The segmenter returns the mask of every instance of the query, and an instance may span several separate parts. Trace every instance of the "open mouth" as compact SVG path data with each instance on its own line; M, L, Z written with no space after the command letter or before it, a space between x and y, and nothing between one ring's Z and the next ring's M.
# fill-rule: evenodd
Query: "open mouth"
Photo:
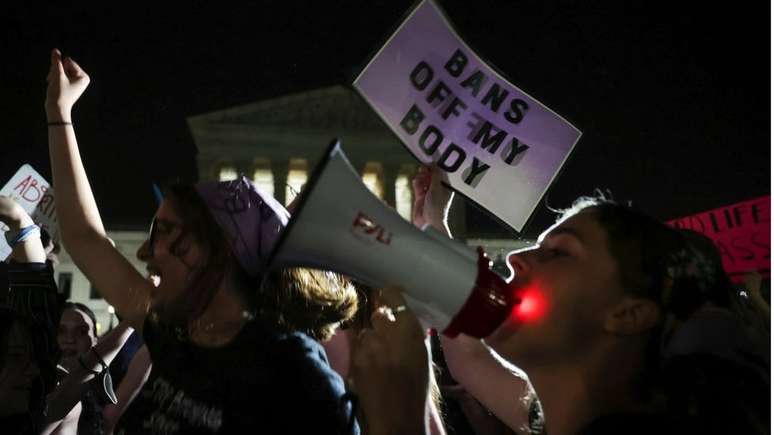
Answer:
M151 266L146 267L146 268L148 275L147 279L154 287L158 287L161 281L161 274L159 270Z

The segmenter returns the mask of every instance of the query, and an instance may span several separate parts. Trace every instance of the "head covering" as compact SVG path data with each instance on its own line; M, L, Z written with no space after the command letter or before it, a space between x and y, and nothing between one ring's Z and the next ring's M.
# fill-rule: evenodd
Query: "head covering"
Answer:
M233 252L245 272L252 278L260 278L279 235L288 223L289 215L288 211L270 195L261 191L246 177L242 176L235 180L219 182L202 182L195 186L198 193L203 199L213 216L227 236Z

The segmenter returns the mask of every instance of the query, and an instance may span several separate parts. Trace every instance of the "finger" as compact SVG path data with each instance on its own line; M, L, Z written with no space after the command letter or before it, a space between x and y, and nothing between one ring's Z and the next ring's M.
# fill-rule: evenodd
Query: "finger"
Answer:
M415 193L423 193L428 190L433 178L430 169L422 165L419 172L412 178L412 187Z
M401 288L396 286L393 286L382 289L376 299L376 307L385 306L391 309L387 312L381 312L377 309L372 316L372 323L377 331L383 331L394 323L405 333L411 330L410 334L425 337L421 325L403 296L403 292ZM396 312L397 307L401 307L402 311Z
M54 48L51 52L51 57L50 55L51 62L49 76L64 75L64 69L61 60L61 54L58 49Z
M382 288L381 291L377 293L375 302L377 306L383 306L394 307L406 304L406 300L403 296L403 289L398 286L387 286L389 287Z
M73 78L77 78L88 77L84 70L72 59L72 58L68 57L64 59L64 67L68 77Z
M395 323L397 319L391 308L384 306L379 306L372 314L370 319L373 330L383 333L389 328L389 325Z

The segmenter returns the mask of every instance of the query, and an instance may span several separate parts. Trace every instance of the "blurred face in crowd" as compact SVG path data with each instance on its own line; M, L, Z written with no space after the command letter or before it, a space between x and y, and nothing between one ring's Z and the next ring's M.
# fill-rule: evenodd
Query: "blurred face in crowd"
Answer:
M557 223L540 236L535 246L511 253L507 259L515 274L514 281L524 292L521 305L515 309L510 318L487 339L488 344L503 356L519 365L539 364L555 361L570 361L586 349L590 343L604 333L606 318L624 294L619 283L616 264L608 248L606 232L595 218L592 210L586 209Z
M156 214L149 238L138 250L137 257L146 264L149 279L154 287L151 296L152 306L157 309L167 309L179 300L192 280L193 274L203 263L204 258L203 251L192 235L188 232L182 219L171 204L169 199L165 199L161 204Z
M31 391L39 376L39 369L35 361L31 339L26 329L20 323L14 322L8 333L5 348L0 350L4 354L0 360L1 367L0 372L0 417L26 412L29 408Z
M91 318L84 312L74 307L69 307L63 311L58 328L57 342L62 352L62 365L67 368L72 367L77 363L77 359L79 355L89 350L97 342L97 338L95 334L95 326Z

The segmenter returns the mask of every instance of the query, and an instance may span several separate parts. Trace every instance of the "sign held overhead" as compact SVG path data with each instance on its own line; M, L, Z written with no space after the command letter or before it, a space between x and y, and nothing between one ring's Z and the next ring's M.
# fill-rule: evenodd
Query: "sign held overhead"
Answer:
M423 0L411 13L355 80L354 87L421 163L436 165L448 174L447 185L473 200L517 231L521 231L523 227L580 137L581 132L560 116L509 82L489 66L458 36L433 0Z

